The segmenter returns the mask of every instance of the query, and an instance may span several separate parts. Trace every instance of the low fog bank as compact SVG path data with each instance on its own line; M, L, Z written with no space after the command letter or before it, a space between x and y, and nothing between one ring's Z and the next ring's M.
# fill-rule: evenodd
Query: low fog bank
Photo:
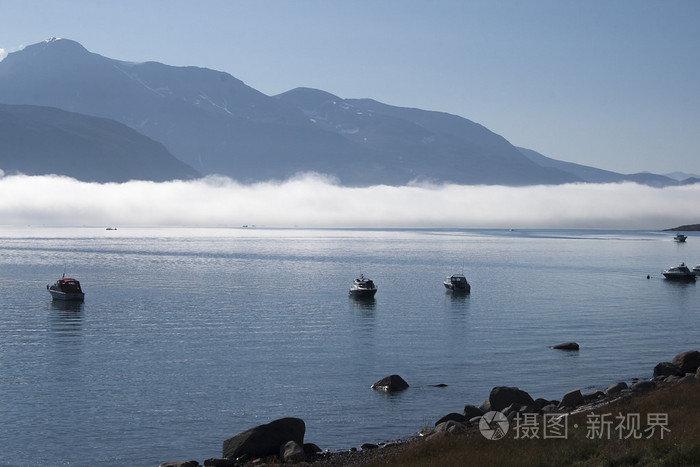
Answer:
M361 188L341 187L331 179L317 174L304 174L286 181L242 184L225 177L208 177L193 181L178 181L159 183L140 181L104 184L80 182L67 177L13 175L0 178L0 225L206 226L324 227L449 228L571 228L659 229L700 221L700 184L679 187L655 188L631 183L615 184L573 184L553 186L507 187L501 186L417 185L398 187L380 185Z

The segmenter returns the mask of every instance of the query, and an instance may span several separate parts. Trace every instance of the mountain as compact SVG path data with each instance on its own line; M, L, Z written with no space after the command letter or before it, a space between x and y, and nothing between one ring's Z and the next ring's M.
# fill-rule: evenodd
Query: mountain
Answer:
M577 181L575 176L554 168L544 168L524 158L520 152L505 139L482 126L466 119L446 113L390 106L370 99L342 99L326 92L307 88L298 88L276 96L280 100L291 103L301 110L319 129L337 134L382 156L372 164L387 172L395 171L397 183L406 183L414 179L469 184L495 184L518 185L541 183L561 183Z
M676 171L678 172L667 173L663 175L673 179L680 181L685 181L689 179L695 179L700 180L700 175L696 174L692 174L683 172Z
M112 120L88 116L48 107L0 104L0 168L5 174L22 173L29 175L56 174L69 176L84 181L107 182L122 182L135 179L157 181L199 178L200 174L170 154L164 146L122 124Z
M609 182L632 180L657 186L680 183L670 178L651 174L624 175L551 159L529 150L515 147L503 137L472 121L446 113L391 106L369 99L344 99L321 90L299 88L274 96L267 96L226 73L198 67L175 67L153 62L137 63L115 60L90 52L77 42L65 39L51 39L10 54L0 62L0 103L52 107L90 116L114 120L160 143L175 157L201 174L223 174L244 182L289 178L297 173L313 171L336 177L341 184L358 186L376 184L403 185L417 181L441 183L523 185L592 181Z
M400 185L416 180L473 184L483 183L516 185L561 183L578 180L574 175L549 167L541 167L526 158L506 140L475 123L454 115L388 106L369 100L344 100L319 90L299 89L277 96L266 96L226 73L195 67L173 67L154 62L134 63L110 59L88 51L78 43L67 39L51 39L10 54L0 64L0 102L54 107L73 112L116 120L163 144L173 155L203 174L219 173L244 181L286 178L300 171L315 171L335 176L342 184L363 185L380 183Z
M556 160L545 156L535 151L524 148L518 148L523 155L540 166L547 167L556 168L574 175L582 181L590 183L617 183L627 181L657 187L691 184L697 183L700 180L691 177L680 180L664 175L659 175L646 172L631 174L622 174L573 163Z

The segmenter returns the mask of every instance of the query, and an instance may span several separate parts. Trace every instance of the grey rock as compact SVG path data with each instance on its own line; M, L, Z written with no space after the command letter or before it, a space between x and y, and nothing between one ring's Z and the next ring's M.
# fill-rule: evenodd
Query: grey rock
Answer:
M518 403L523 405L532 406L536 405L534 400L527 392L515 387L498 386L493 388L489 396L490 408L495 411L501 411L513 403Z
M602 391L598 390L592 392L583 394L583 398L586 403L595 401L601 399L605 397L605 393Z
M545 406L550 404L552 402L542 398L537 398L536 400L535 398L536 407L538 410Z
M575 342L566 342L568 343L563 343L552 346L553 349L563 350L570 351L578 351L579 349L579 344Z
M628 389L628 385L624 382L619 382L608 387L604 392L607 396L610 396L615 395L619 393L624 389Z
M695 382L696 380L696 374L692 373L687 373L686 375L681 378L680 377L679 383L688 383Z
M436 426L435 431L438 432L461 433L467 432L467 427L462 423L453 420L449 420Z
M672 361L673 364L680 368L683 374L688 373L695 373L700 366L700 352L696 350L690 351L684 352L675 356Z
M371 387L372 389L385 391L387 392L391 392L403 390L409 387L409 384L402 378L398 375L393 375L387 376L374 383Z
M364 443L361 445L361 449L363 450L367 450L378 449L378 445L377 444L369 443Z
M198 467L199 465L198 461L169 461L167 462L161 463L159 467Z
M513 413L517 413L522 411L526 406L522 404L516 403L514 403L512 404L500 411L507 417L508 417Z
M684 374L679 367L670 362L661 362L654 367L653 374L654 378L674 375L675 376L681 376Z
M580 390L581 389L574 389L567 392L562 398L558 407L562 408L566 407L569 408L573 408L578 406L584 403L584 398Z
M298 444L294 441L289 441L280 447L279 456L283 462L288 463L299 462L305 458L305 454L303 448Z
M641 392L651 390L656 388L656 383L653 381L641 381L634 383L631 387L632 391L637 392Z
M475 416L477 417L470 418L469 421L469 425L473 425L471 426L477 425L480 423L483 416Z
M304 443L303 448L305 453L308 454L316 454L322 452L321 448L317 445L313 443Z
M517 403L514 403L502 410L502 413L508 417L512 414L516 415L520 414L529 413L535 413L539 411L539 407L529 406Z
M466 404L468 405L465 405L462 413L467 420L471 419L475 417L479 417L483 415L485 412L479 408L474 406L475 405Z
M280 447L289 441L293 441L302 446L305 432L305 422L298 418L282 418L269 423L251 428L228 439L223 442L223 457L236 459L243 456L258 457L277 456L280 452Z
M204 461L204 467L234 467L237 465L237 461L235 459L219 458L212 458Z
M558 404L549 404L542 407L541 412L546 414L555 413L558 411Z
M435 423L435 427L439 424L447 421L452 420L462 423L466 422L468 420L463 414L455 413L450 413L444 416Z
M487 400L485 401L484 401L477 407L481 410L485 413L486 413L492 410L490 402Z

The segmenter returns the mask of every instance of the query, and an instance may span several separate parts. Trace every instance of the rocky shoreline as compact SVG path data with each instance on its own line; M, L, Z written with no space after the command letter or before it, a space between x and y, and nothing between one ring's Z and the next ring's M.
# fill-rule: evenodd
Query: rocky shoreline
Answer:
M284 463L318 466L358 466L385 462L414 445L456 434L478 432L477 428L483 424L484 415L496 412L503 415L509 421L526 416L563 416L586 412L633 397L651 390L681 384L700 384L700 351L692 350L677 355L669 362L660 362L653 368L653 377L648 380L637 380L630 385L625 382L618 382L601 391L582 393L580 389L573 389L565 393L560 400L535 399L526 392L516 387L494 387L486 400L479 405L466 404L461 412L452 412L441 417L433 427L425 428L414 437L389 443L363 444L359 450L355 448L341 452L325 452L313 443L304 443L305 423L299 418L283 418L247 430L223 442L222 457L206 459L202 464L206 467L257 466ZM409 386L399 375L390 375L371 386L375 389L388 391L405 390ZM200 467L199 461L184 461L164 462L159 467ZM578 344L568 343L553 347L565 350L578 350Z

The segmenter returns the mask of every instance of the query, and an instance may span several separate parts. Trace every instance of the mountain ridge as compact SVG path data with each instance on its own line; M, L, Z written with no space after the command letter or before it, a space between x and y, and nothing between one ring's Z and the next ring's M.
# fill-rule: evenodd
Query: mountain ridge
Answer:
M245 182L288 178L300 172L314 171L334 177L343 185L403 185L417 181L464 184L497 184L514 186L569 183L586 181L570 165L536 162L501 136L477 123L459 116L441 112L392 106L370 99L343 99L325 91L299 87L275 96L267 96L227 73L198 67L175 67L155 62L132 62L110 59L89 51L77 42L66 39L51 39L10 54L0 62L0 102L8 104L47 106L87 115L115 120L162 144L175 157L202 174L220 174ZM637 177L642 183L679 184L674 179L654 177Z
M27 175L39 175L52 174L69 176L86 182L123 182L134 180L167 181L177 179L193 179L201 177L199 173L170 154L163 145L114 120L84 115L51 107L0 104L0 139L2 146L0 153L0 169L7 175L21 173ZM98 164L102 170L96 171L91 168Z

